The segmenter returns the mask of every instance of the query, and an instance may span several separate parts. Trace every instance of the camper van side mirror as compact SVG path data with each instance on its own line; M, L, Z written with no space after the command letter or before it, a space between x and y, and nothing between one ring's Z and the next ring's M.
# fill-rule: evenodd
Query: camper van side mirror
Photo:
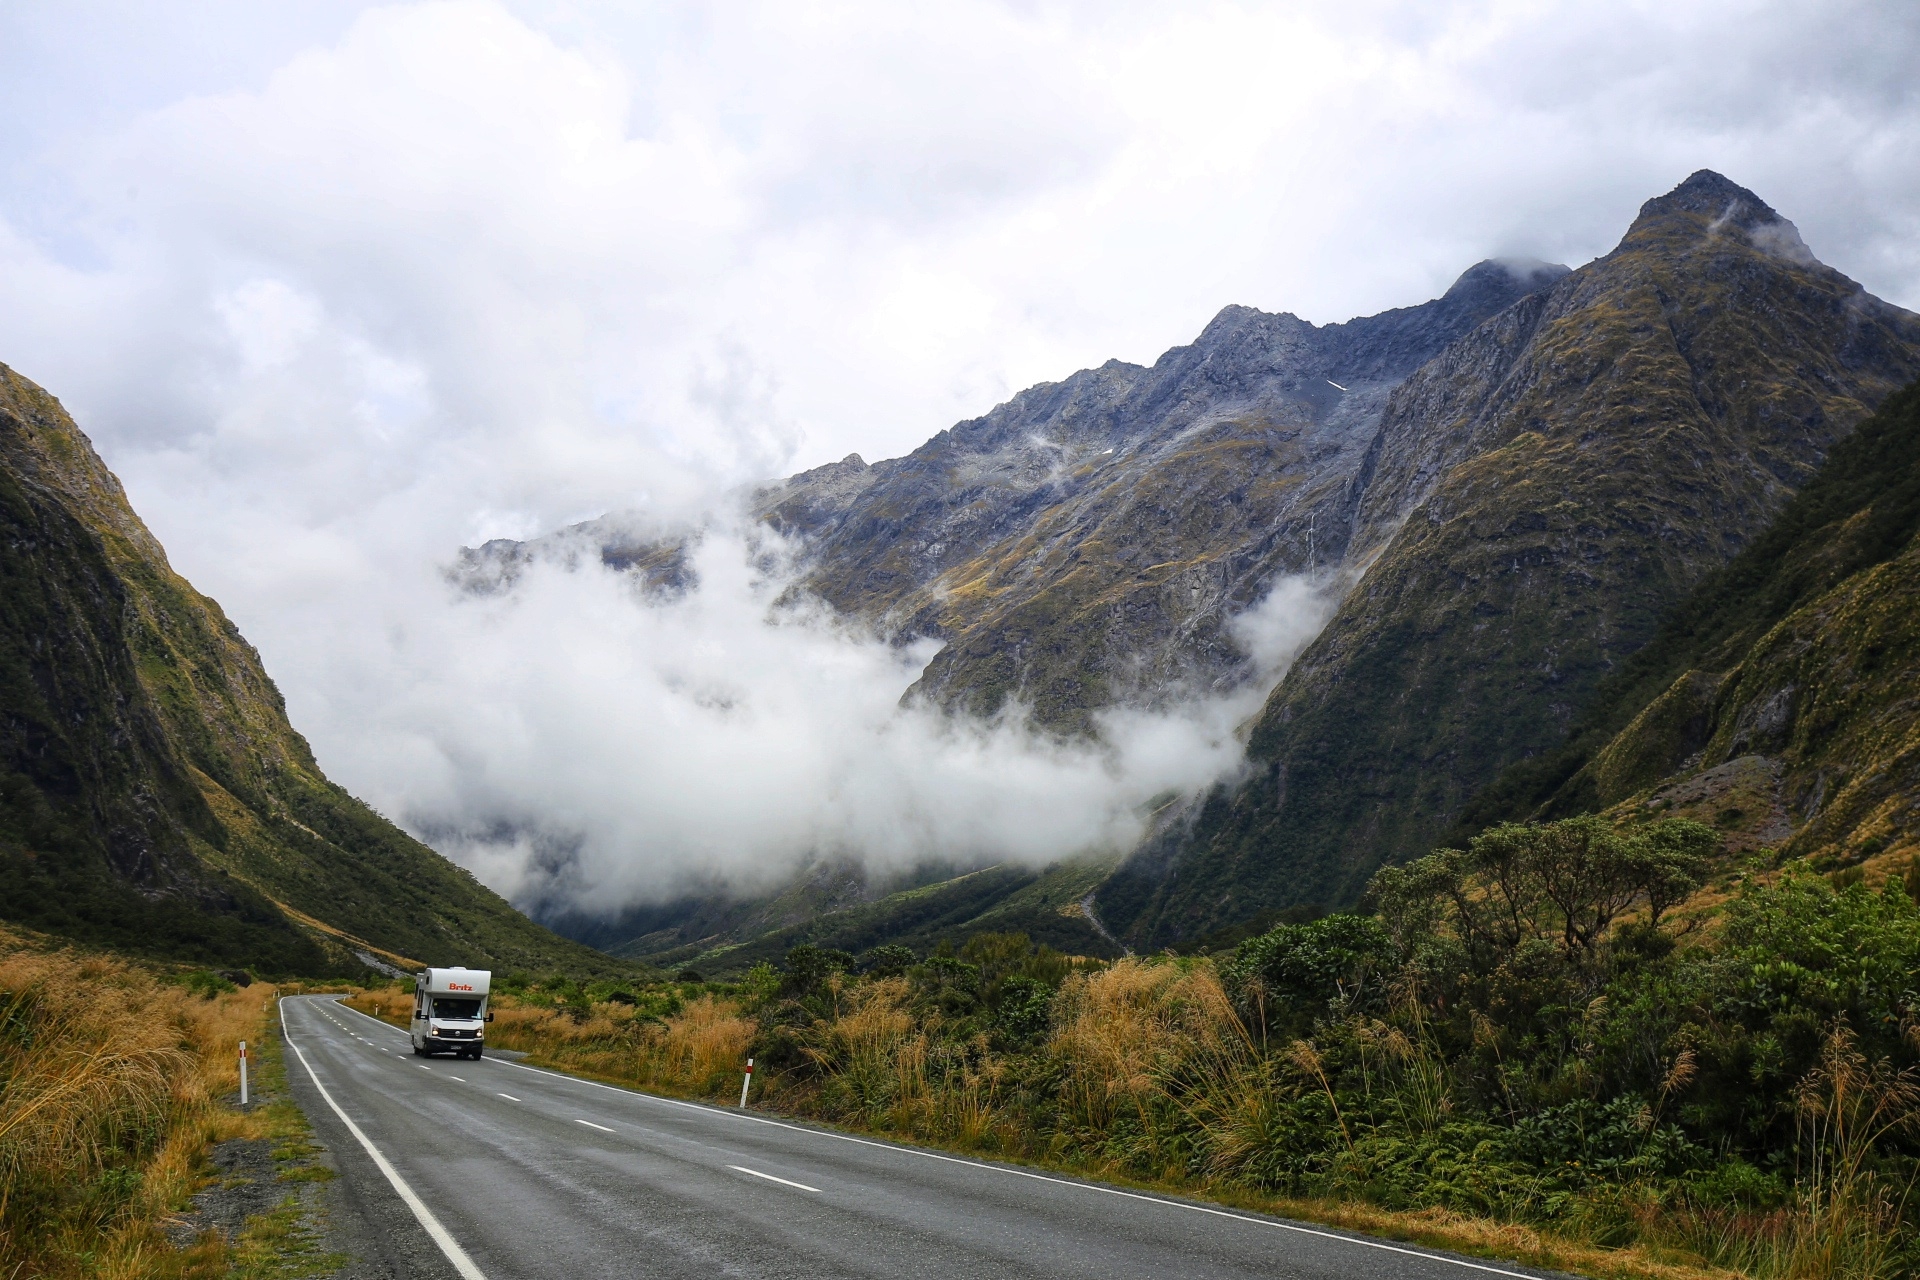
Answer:
M490 1009L485 1016L485 1021L489 1022L493 1021L495 1016L493 1012Z

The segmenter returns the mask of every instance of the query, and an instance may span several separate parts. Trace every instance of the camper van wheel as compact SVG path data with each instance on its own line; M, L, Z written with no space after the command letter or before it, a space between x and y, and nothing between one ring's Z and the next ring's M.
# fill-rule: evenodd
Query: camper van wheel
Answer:
M426 1056L425 1050L419 1045L415 1044L413 1047L413 1054L417 1057L422 1057Z

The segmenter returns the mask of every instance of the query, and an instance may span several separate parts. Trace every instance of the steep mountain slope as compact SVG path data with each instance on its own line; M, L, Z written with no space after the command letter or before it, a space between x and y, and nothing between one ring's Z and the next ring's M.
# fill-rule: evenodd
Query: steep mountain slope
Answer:
M805 543L804 588L890 636L935 636L947 642L910 695L985 714L1016 697L1050 728L1083 730L1092 711L1120 702L1147 705L1251 674L1227 624L1283 576L1342 564L1368 449L1391 389L1448 344L1567 269L1545 264L1483 262L1430 303L1326 326L1237 306L1223 309L1193 345L1170 350L1149 369L1117 361L1024 391L983 417L954 425L906 457L868 465L856 455L777 483L754 495L754 514ZM622 538L618 520L582 525L563 545L599 540L601 558L661 588L685 585L684 541ZM482 589L508 578L538 547L502 541L463 553L462 575Z
M1850 866L1878 856L1903 859L1920 850L1920 505L1920 382L1897 394L1835 449L1827 463L1760 538L1669 615L1655 639L1601 687L1563 748L1507 775L1468 811L1473 826L1508 816L1550 816L1617 806L1681 814L1719 826L1736 847L1773 847L1823 866Z
M1555 747L1600 679L1650 639L1662 612L1749 542L1810 476L1832 444L1920 368L1920 319L1868 296L1852 281L1815 261L1791 226L1750 192L1704 170L1645 207L1616 250L1493 318L1418 372L1395 392L1369 450L1370 481L1356 505L1352 554L1367 573L1270 698L1251 735L1247 784L1208 797L1100 890L1102 915L1137 941L1180 937L1288 903L1351 901L1380 862L1424 852L1505 766Z
M55 399L0 365L0 800L0 916L47 931L136 950L283 972L359 971L358 951L447 963L606 966L605 958L536 926L465 873L384 820L323 777L254 651L216 605L171 571L160 545L129 506L123 490Z
M1242 675L1244 660L1226 632L1230 618L1257 601L1280 575L1339 565L1346 551L1354 480L1389 391L1444 346L1519 297L1565 273L1561 267L1482 263L1433 303L1324 327L1243 307L1224 309L1192 346L1167 352L1150 370L1115 363L1022 393L984 418L958 425L878 476L816 540L809 587L842 610L948 640L915 689L942 704L989 714L1010 696L1031 705L1042 723L1076 728L1090 710L1116 702L1150 703Z

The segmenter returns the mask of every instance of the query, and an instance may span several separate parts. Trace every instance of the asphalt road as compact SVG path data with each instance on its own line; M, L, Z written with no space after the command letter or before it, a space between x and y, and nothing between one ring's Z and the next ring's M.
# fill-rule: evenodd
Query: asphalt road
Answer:
M731 1109L690 1104L583 1081L490 1056L480 1061L414 1058L405 1032L319 996L282 1001L291 1090L333 1152L351 1217L362 1224L354 1249L378 1255L362 1273L416 1277L860 1277L1088 1277L1103 1280L1253 1277L1465 1280L1545 1274L1516 1266L1490 1264L1255 1215L815 1129Z

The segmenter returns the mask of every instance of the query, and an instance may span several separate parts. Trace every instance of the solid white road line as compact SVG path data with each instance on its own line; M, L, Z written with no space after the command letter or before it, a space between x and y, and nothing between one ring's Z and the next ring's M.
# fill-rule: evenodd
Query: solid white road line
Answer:
M283 1039L296 1053L321 1096L360 1143L449 1261L465 1280L486 1280L485 1275L386 1158L339 1105L321 1082L311 1064L297 1044L292 1041L286 1025L283 1000L279 1011L283 1030Z
M727 1165L730 1169L773 1182L818 1194L823 1194L816 1188L737 1165Z
M605 1132L612 1133L617 1132L613 1128L576 1118L576 1122Z
M1082 1190L1106 1194L1358 1246L1446 1264L1470 1270L1522 1280L1540 1280L1536 1276L1440 1254L1332 1232L1281 1221L1255 1217L1218 1208L1045 1175L1005 1165L996 1165L787 1123L730 1108L709 1107L568 1076L498 1058L488 1058L490 1062L551 1077L560 1081L608 1090L630 1098L697 1111L719 1119L742 1120L777 1127L820 1138L842 1141L936 1161L964 1165L983 1171L1021 1177Z

